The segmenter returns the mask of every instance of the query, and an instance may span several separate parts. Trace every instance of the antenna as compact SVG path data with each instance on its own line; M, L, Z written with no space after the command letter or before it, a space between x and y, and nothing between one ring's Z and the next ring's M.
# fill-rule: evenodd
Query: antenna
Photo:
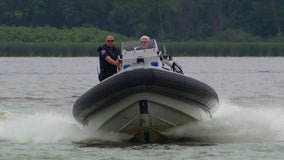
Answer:
M163 46L164 54L166 55L165 41L164 36L164 31L163 27L162 18L161 14L160 7L158 7L159 17L161 30L162 32L162 36Z

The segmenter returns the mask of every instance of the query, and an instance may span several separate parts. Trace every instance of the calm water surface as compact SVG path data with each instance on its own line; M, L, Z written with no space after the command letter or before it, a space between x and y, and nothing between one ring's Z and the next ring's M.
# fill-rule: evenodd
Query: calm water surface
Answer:
M220 101L220 108L214 115L212 120L200 123L194 126L186 126L170 132L174 138L166 144L150 144L142 145L125 143L121 137L112 133L92 133L75 122L72 116L72 107L77 97L98 83L97 76L97 69L98 61L97 57L89 57L85 58L0 58L0 159L25 159L29 160L46 159L50 160L85 159L142 160L146 159L179 160L198 159L203 160L214 159L218 160L237 159L284 159L284 58L203 58L179 57L174 59L182 66L185 73L193 78L200 80L210 85L217 91Z

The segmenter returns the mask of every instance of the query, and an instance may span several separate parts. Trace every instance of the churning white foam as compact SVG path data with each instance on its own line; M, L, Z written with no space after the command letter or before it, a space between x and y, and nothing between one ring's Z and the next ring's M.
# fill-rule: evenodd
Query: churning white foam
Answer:
M5 140L17 142L25 142L46 143L69 140L75 137L80 137L80 128L77 126L75 124L71 117L61 115L53 112L47 113L41 113L26 115L16 115L12 114L6 119L0 121L0 139Z
M231 142L280 141L284 140L284 107L268 106L247 107L235 105L224 101L220 103L220 109L213 115L213 119L206 121L188 125L169 132L171 136L194 139L199 141L208 142ZM89 139L97 139L105 141L120 141L126 138L122 136L111 133L95 132L78 124L71 115L64 115L54 112L30 114L26 115L18 115L5 111L0 111L0 140L22 143L69 143L83 141Z
M19 143L70 143L87 139L93 139L112 140L114 141L120 139L113 134L108 134L97 132L97 133L87 129L78 124L73 118L72 115L64 115L54 112L43 113L39 113L24 115L17 115L10 113L6 111L1 111L0 126L0 140L9 141Z
M192 138L198 140L212 142L244 142L267 141L280 141L284 140L284 107L268 106L247 107L235 105L224 101L220 103L220 107L218 111L213 116L214 118L208 121L200 122L196 124L191 124L180 128L171 132L174 136Z

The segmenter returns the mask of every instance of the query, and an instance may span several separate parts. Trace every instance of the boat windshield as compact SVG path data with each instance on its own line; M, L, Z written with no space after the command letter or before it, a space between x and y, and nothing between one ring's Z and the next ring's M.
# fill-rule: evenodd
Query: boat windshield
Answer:
M156 49L158 48L156 43L155 39L151 39L150 42L149 41L146 45L144 42L144 44L139 41L125 42L122 43L122 50L129 51L138 50L153 49L153 48Z

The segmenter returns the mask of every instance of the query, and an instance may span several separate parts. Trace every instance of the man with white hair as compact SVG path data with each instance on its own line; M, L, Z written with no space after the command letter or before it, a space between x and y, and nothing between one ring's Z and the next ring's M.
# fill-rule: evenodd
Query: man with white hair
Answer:
M150 48L150 38L148 36L144 35L143 36L142 35L140 39L141 45L141 49L146 49Z

